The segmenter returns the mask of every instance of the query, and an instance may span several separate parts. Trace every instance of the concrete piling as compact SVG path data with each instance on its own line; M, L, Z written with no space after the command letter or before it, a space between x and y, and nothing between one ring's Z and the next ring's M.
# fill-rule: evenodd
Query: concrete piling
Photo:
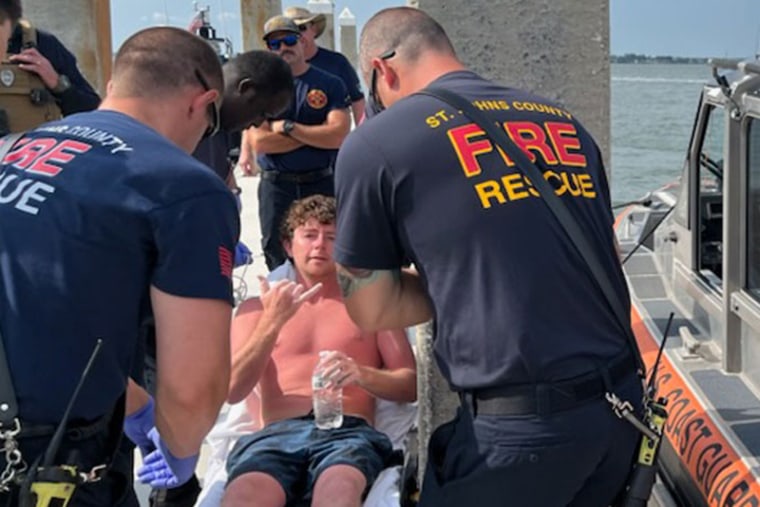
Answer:
M347 6L340 14L338 18L340 29L340 51L349 61L355 69L358 69L358 48L356 19Z
M110 13L110 3L106 0L70 0L53 2L49 0L23 0L24 16L37 27L52 33L76 56L79 69L98 92L103 96L111 72L112 56Z
M241 51L247 51L257 49L264 49L263 36L263 27L267 19L282 13L282 4L280 0L240 0L240 5L243 47Z

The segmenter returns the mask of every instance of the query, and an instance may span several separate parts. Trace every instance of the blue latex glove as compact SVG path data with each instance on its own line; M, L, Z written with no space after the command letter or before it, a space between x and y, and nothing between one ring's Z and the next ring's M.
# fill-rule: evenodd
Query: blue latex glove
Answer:
M181 485L188 481L194 474L199 456L198 454L185 458L178 458L172 455L168 448L161 438L155 426L148 434L156 448L154 452L150 453L145 459L137 474L139 481L144 484L148 484L153 488L173 488Z
M235 267L250 264L253 256L251 250L241 241L235 246Z
M126 417L124 421L124 432L129 439L139 448L143 458L155 450L155 446L148 434L151 429L155 426L154 417L154 399L151 397L146 405L136 412Z

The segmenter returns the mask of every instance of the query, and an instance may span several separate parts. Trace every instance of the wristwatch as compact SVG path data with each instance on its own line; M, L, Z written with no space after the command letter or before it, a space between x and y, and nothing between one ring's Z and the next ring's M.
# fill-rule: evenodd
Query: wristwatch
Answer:
M287 119L283 121L283 124L282 131L284 135L289 136L295 126L295 122L293 120Z
M65 92L71 88L71 83L68 77L64 74L59 74L58 79L55 86L51 90L52 93L59 95Z

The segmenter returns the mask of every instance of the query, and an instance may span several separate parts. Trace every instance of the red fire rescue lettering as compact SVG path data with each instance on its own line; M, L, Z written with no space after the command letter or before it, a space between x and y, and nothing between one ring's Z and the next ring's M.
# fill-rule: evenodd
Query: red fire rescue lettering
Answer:
M60 166L67 164L78 154L84 153L90 149L92 145L69 139L60 142L53 138L41 138L32 140L26 138L19 141L17 148L7 154L3 160L3 164L12 164L15 168L37 174L54 177L64 168Z
M561 165L576 167L587 167L587 157L582 153L576 127L572 123L562 122L546 122L542 125L534 122L522 121L520 122L505 122L503 126L508 135L526 154L534 162L539 155L545 164L552 166ZM493 142L485 136L485 132L478 125L472 123L450 129L447 133L449 139L456 152L465 176L470 177L478 175L483 171L477 157L493 151ZM507 166L514 166L513 162L499 149L502 158Z

